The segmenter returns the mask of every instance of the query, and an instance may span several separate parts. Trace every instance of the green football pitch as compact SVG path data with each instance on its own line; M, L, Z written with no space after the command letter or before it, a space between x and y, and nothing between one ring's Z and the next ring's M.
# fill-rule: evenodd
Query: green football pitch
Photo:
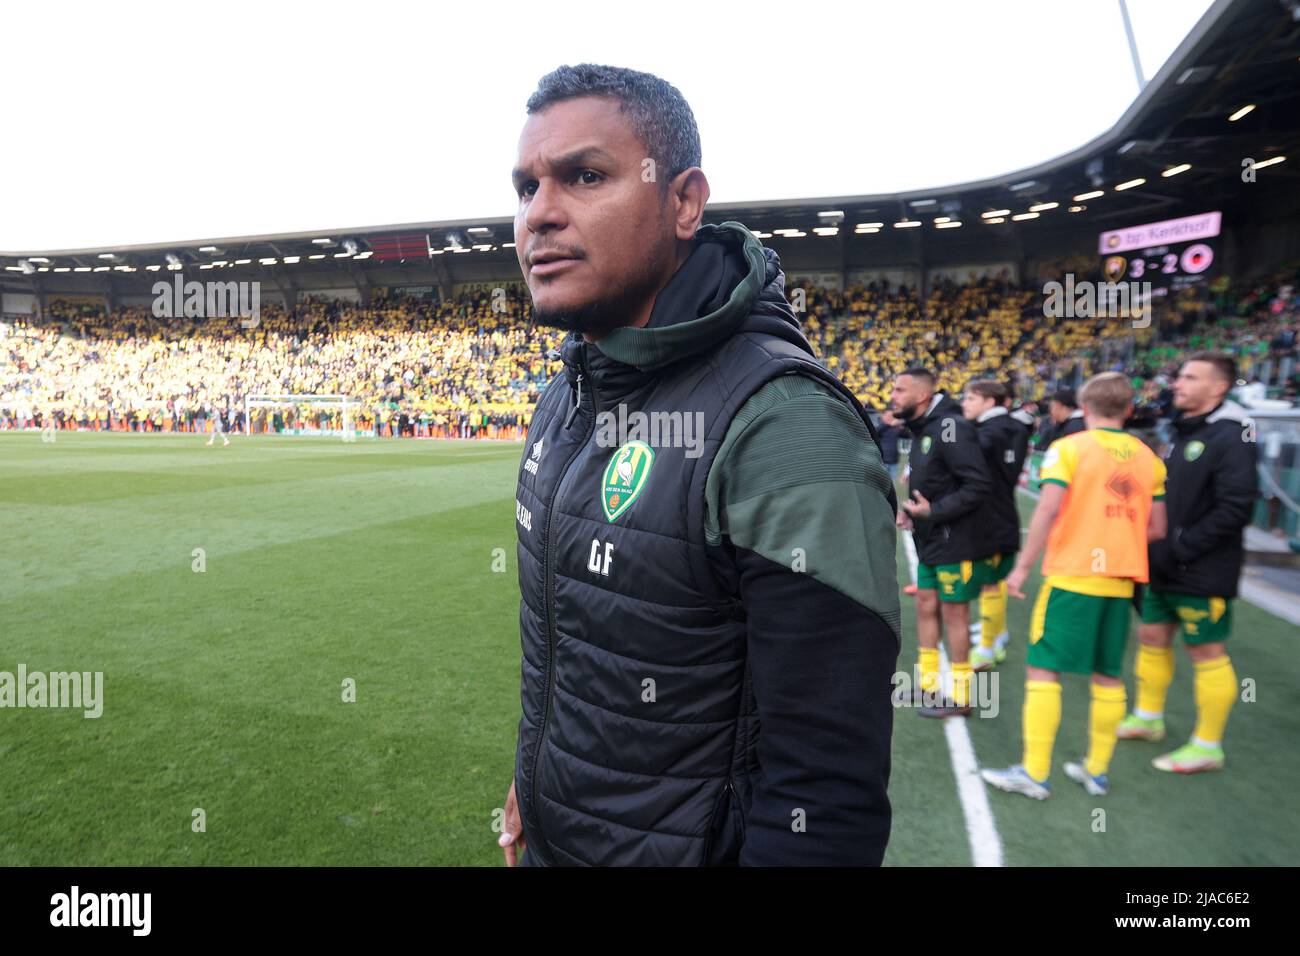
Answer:
M513 496L522 444L257 437L209 448L199 436L60 433L52 444L35 433L0 433L0 672L103 671L103 714L95 720L69 709L0 709L0 865L500 865L492 824L510 783L518 712L519 644ZM1293 809L1299 785L1296 628L1238 601L1232 655L1239 677L1255 681L1257 699L1233 709L1224 772L1177 779L1152 770L1149 759L1189 734L1193 721L1191 666L1180 648L1165 745L1120 742L1107 798L1088 797L1058 771L1086 745L1087 686L1068 678L1050 800L1040 803L994 791L985 794L992 819L968 823L944 725L896 710L891 791L895 814L887 865L970 865L972 840L998 846L1006 864L1163 865L1294 864L1300 845ZM1012 654L999 673L999 716L965 721L978 764L999 767L1018 760L1027 602L1011 601ZM904 598L903 670L916 660L911 600ZM355 682L355 702L343 701L345 682Z

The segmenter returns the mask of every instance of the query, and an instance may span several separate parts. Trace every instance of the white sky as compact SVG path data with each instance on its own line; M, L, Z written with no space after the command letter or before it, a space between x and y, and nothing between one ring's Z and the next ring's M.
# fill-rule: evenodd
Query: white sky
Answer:
M562 63L603 62L657 73L680 88L702 130L703 162L715 202L852 195L941 186L1010 172L1069 151L1112 126L1137 93L1117 0L848 0L539 4L478 0L458 4L425 2L99 2L8 5L4 11L0 77L12 107L0 148L0 250L35 251L509 215L516 206L509 180L526 101L540 77ZM1209 5L1210 0L1129 0L1145 76L1150 80Z

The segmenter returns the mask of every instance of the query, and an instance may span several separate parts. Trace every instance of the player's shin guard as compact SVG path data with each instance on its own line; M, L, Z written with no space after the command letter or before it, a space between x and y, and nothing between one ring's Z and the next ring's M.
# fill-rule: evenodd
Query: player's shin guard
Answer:
M994 647L996 639L1006 631L1007 590L1005 580L998 584L996 591L982 589L980 597L981 631L980 643L983 648L990 649Z
M1224 656L1195 663L1195 697L1198 715L1194 738L1197 742L1207 746L1221 746L1228 717L1238 692L1237 676L1229 658L1226 654Z
M1024 752L1022 763L1027 773L1037 781L1046 781L1050 774L1052 752L1061 717L1061 685L1055 682L1030 680L1026 684L1026 693L1023 711L1023 730Z
M1091 702L1089 722L1089 747L1085 765L1089 775L1098 776L1106 774L1116 746L1118 726L1124 717L1127 704L1125 686L1103 686L1092 682L1091 687Z
M1168 691L1173 679L1175 668L1174 652L1172 646L1160 648L1140 643L1136 665L1137 687L1137 716L1151 721L1163 716Z
M940 657L938 648L927 648L921 647L919 651L919 658L918 665L921 677L921 688L925 691L933 691L939 688L940 682L939 664Z

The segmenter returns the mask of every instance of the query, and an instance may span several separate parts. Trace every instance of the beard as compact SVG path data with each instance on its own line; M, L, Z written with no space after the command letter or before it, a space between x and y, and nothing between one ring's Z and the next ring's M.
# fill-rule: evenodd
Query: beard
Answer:
M927 400L906 406L901 410L894 413L908 423L914 421L922 415L928 406L930 399L925 399Z
M660 286L657 272L647 271L620 284L615 292L583 303L548 308L533 303L533 319L537 325L573 332L602 336L618 328L630 325L647 301L656 295Z

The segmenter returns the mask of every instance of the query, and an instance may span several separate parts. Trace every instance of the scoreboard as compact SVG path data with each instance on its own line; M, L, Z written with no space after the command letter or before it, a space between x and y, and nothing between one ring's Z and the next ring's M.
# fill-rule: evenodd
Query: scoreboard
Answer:
M1217 211L1170 220L1133 226L1101 233L1099 240L1103 276L1107 282L1150 282L1153 295L1164 296L1200 282L1207 278L1215 261L1222 214Z

